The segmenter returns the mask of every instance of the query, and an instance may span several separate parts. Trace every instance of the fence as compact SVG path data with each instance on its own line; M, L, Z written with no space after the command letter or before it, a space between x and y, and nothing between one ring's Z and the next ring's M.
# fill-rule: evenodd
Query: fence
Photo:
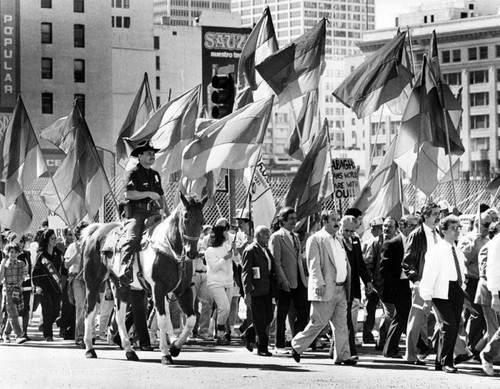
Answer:
M493 197L485 189L489 181L475 181L455 180L455 187L458 209L463 213L475 213L478 202L490 204L498 208L500 205L498 199L492 202ZM39 195L41 191L48 182L48 178L39 178L30 185L25 192L27 198L33 213L33 219L31 230L37 229L49 214ZM119 177L111 178L112 194L107 195L100 213L96 216L95 221L107 222L119 219L113 197L119 199L123 189L122 181ZM217 191L215 205L205 208L204 213L206 223L212 224L220 217L229 217L229 194ZM271 177L271 187L277 208L287 193L292 177ZM454 204L452 186L450 181L439 185L431 196L434 201L447 200L450 204ZM403 188L408 204L418 209L426 202L425 196L415 195L415 186L406 183ZM246 190L242 180L236 180L236 207L241 208L245 203ZM174 208L174 200L178 186L178 182L170 182L166 190L166 197L169 210ZM327 199L323 205L324 209L338 208L339 203L332 199ZM341 205L343 210L349 207L354 199L343 199Z

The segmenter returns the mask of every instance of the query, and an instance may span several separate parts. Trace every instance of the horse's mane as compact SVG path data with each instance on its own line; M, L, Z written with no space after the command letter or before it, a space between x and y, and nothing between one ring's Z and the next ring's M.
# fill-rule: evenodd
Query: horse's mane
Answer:
M93 223L84 228L81 232L81 240L84 241L88 240L88 239L98 228L102 226L102 223Z

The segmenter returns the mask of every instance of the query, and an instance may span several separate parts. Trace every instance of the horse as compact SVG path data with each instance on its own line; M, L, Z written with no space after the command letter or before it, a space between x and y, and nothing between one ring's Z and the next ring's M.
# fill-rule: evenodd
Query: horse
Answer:
M190 197L186 197L181 193L181 202L167 218L155 226L150 242L145 249L141 249L134 263L134 283L130 286L144 289L144 285L138 281L137 271L141 271L144 278L151 287L160 333L160 349L162 353L161 362L167 365L173 364L173 357L178 356L196 321L191 283L193 266L191 261L198 256L197 243L204 223L203 210L207 197L200 201ZM139 358L131 346L125 324L126 305L130 297L130 288L120 288L118 277L121 261L121 254L119 248L111 255L102 253L108 235L120 227L122 223L114 222L96 226L90 225L91 232L83 237L83 272L86 288L85 332L84 340L87 358L98 358L92 344L92 328L100 297L99 291L103 282L110 278L115 298L116 319L123 349L128 360L138 361ZM168 346L167 329L170 322L168 303L168 295L171 291L176 296L183 311L187 315L186 323L179 337Z

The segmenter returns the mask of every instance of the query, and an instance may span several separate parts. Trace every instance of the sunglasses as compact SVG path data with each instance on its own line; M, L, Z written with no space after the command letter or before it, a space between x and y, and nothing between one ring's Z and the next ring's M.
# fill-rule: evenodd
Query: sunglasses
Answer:
M355 231L356 230L344 229L342 230L345 232L350 233L354 233Z

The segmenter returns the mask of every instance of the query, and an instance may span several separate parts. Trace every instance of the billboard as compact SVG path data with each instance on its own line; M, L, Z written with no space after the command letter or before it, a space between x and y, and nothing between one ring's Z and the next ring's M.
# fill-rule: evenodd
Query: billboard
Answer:
M251 31L251 28L241 28L219 27L202 26L202 76L203 98L203 104L208 104L209 99L208 92L213 74L219 74L236 73L238 62L242 50Z
M0 3L0 112L12 113L16 102L17 96L20 92L20 31L19 8L19 1L15 0L1 0Z

